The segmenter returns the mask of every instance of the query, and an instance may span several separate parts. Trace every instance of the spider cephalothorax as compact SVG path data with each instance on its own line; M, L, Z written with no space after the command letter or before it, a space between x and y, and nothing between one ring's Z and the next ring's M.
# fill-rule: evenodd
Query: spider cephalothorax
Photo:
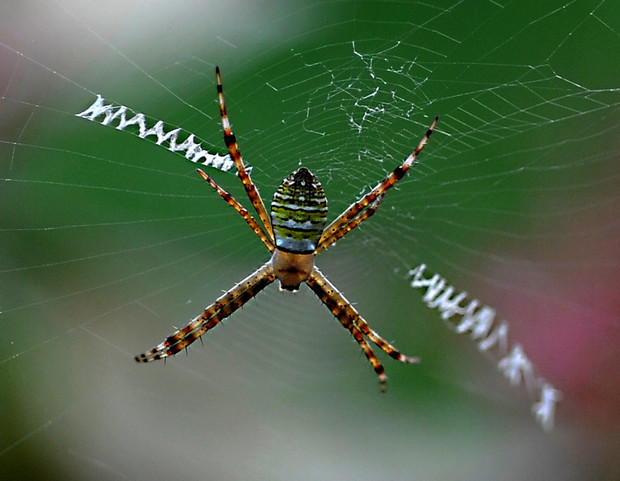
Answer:
M387 376L382 365L367 342L366 337L397 361L414 364L418 359L404 355L373 331L356 310L316 267L313 262L316 255L333 244L375 213L386 192L402 178L413 164L432 133L437 121L437 116L413 153L370 192L355 202L326 227L327 201L321 184L307 168L301 167L284 179L274 195L270 216L266 210L264 203L246 170L227 116L220 73L216 66L217 89L225 142L236 167L238 175L259 217L261 224L237 201L204 172L198 169L200 174L226 202L238 212L272 254L270 260L219 298L202 313L151 350L135 357L137 362L148 362L168 357L180 352L243 305L267 286L278 279L283 290L297 290L302 283L306 283L357 341L379 377L381 389L385 390Z

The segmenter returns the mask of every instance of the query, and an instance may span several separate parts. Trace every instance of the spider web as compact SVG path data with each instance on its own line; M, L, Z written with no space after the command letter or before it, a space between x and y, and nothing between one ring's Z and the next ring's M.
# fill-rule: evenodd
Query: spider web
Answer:
M61 2L23 2L2 8L0 35L1 202L0 219L0 374L3 380L0 479L38 479L52 471L64 479L318 479L410 479L547 479L584 479L617 474L618 318L618 173L620 126L620 11L613 1L521 2L226 2ZM422 364L408 367L381 356L389 378L385 397L358 346L307 288L293 295L269 288L183 355L164 364L138 365L131 358L157 343L267 259L267 251L240 218L205 185L183 152L173 152L133 128L122 131L77 117L101 95L109 102L145 114L150 127L161 119L167 128L195 134L208 152L225 155L215 100L214 64L221 66L231 120L254 180L267 203L284 176L304 164L324 183L332 219L409 155L437 113L441 121L418 163L387 197L375 216L317 259L317 264L374 328L406 354L420 356ZM530 414L531 401L522 387L510 388L493 360L485 359L467 337L456 335L410 284L409 270L422 263L460 290L493 307L543 376L564 393L553 434L543 433ZM248 207L242 188L233 173L210 168L208 173Z

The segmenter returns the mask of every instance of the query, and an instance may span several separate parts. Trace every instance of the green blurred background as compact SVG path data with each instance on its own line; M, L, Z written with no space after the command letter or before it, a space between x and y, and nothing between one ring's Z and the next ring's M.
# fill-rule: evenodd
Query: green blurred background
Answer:
M620 426L618 412L618 185L620 141L620 6L614 1L541 2L324 2L72 1L5 2L0 9L0 353L0 479L192 479L235 480L293 479L550 480L617 479ZM282 178L301 164L311 169L324 184L333 217L375 184L413 149L436 113L442 118L417 167L391 192L374 218L318 258L317 264L377 331L407 354L421 356L422 364L408 367L381 356L389 378L387 395L380 395L375 376L357 346L309 289L284 294L272 286L181 356L164 363L137 365L132 357L156 344L268 258L265 249L239 217L199 179L191 162L139 137L75 117L101 94L108 100L198 135L213 151L223 152L212 70L222 67L230 117L254 179L267 203ZM513 389L467 337L455 335L408 284L407 271L420 263L490 305L510 324L510 340L521 343L542 376L563 392L553 433L545 433L530 414L531 402L522 386ZM235 174L208 170L236 198L246 200Z

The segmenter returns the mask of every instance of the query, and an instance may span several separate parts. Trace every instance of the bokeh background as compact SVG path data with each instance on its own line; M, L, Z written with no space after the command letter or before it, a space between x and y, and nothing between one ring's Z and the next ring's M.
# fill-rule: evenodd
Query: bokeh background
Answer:
M0 309L0 479L126 480L179 479L239 480L290 479L556 480L619 479L617 451L620 446L618 351L620 84L620 5L613 1L334 1L25 1L0 5ZM223 152L213 73L216 64L222 68L230 116L254 179L267 202L282 178L301 164L311 169L325 185L332 217L373 186L413 149L436 113L442 118L417 167L391 192L374 218L318 258L318 265L381 334L407 354L421 356L422 364L406 367L382 355L389 378L388 394L380 395L375 376L354 341L307 288L290 295L272 286L184 354L164 364L137 365L132 357L154 345L267 259L266 250L247 227L199 178L191 161L139 137L75 117L101 94L108 100L196 134L215 152ZM409 285L408 270L422 262L509 321L511 341L521 343L539 372L563 393L553 432L544 432L530 413L532 401L523 386L513 388L468 337L454 334ZM244 193L233 173L208 171L239 200Z

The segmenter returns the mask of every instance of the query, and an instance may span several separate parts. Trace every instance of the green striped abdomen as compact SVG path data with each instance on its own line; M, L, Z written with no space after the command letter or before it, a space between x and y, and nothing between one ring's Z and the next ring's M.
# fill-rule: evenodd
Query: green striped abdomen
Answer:
M271 207L271 218L277 248L287 252L306 254L313 252L316 248L325 226L327 215L327 201L321 184L307 168L301 167L284 179L274 195Z

